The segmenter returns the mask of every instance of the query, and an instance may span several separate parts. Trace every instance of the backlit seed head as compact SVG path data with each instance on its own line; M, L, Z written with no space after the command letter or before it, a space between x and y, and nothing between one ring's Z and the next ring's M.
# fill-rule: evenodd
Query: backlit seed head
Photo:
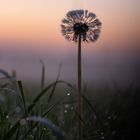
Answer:
M101 23L94 13L88 12L88 10L72 10L74 11L69 11L66 15L66 17L62 20L61 29L62 33L67 40L73 41L77 42L80 35L83 41L90 42L90 41L93 42L97 40L99 36L101 28Z

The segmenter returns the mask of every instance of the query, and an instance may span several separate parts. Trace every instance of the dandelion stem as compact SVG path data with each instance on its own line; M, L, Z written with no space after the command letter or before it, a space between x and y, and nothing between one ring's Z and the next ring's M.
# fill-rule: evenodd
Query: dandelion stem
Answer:
M78 113L81 118L82 118L82 101L81 98L82 100L81 95L81 87L82 83L81 74L81 34L79 34L78 45L78 66L77 70L78 74ZM82 123L80 119L78 119L78 126L79 136L79 140L82 140Z

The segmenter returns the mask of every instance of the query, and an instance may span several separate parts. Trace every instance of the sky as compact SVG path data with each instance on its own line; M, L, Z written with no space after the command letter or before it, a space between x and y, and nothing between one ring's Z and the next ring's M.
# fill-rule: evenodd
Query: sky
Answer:
M66 41L61 33L60 28L61 21L69 10L78 9L87 9L90 11L95 13L102 23L102 30L99 39L94 43L83 43L82 51L83 71L83 75L86 75L85 80L92 78L96 81L100 81L103 79L109 79L110 75L113 79L117 79L125 82L138 79L138 74L140 58L139 54L140 52L140 27L139 29L140 21L140 0L0 0L0 68L10 71L16 69L17 73L23 78L33 78L33 75L39 75L40 67L39 59L42 59L48 68L49 77L56 77L59 63L63 63L62 68L64 78L66 78L68 74L67 69L72 75L76 70L76 56L77 48L75 43ZM75 79L76 74L72 76ZM118 77L120 74L120 80Z

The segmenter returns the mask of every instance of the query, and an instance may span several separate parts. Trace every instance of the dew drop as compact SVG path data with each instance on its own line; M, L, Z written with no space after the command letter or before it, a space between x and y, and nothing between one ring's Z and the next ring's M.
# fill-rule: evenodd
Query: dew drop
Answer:
M32 139L34 138L33 135L28 136Z
M97 118L95 114L94 117L95 121Z
M20 113L21 112L21 108L20 107L16 107L15 110L16 113Z
M70 109L73 110L74 108L72 105Z
M67 96L70 96L70 93L68 91Z
M20 121L20 125L25 125L26 124L26 120L25 119L21 119Z
M111 116L108 116L109 121L111 118Z
M65 108L69 108L69 104L67 104L66 103Z
M12 126L14 125L10 125L10 128L14 127Z
M104 136L102 136L101 139L104 139Z
M101 136L102 135L105 133L101 132Z
M43 128L43 131L47 131L47 129L45 128Z

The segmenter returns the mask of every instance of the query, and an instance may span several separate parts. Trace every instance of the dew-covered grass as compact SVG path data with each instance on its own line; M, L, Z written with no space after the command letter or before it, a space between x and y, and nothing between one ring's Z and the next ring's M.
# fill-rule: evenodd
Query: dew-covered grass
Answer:
M124 88L120 86L116 83L112 83L112 85L100 86L92 88L84 86L82 92L82 116L79 116L76 108L77 106L77 92L76 88L73 84L63 80L59 79L59 73L55 81L49 84L45 84L44 74L44 67L42 62L42 75L39 81L37 86L31 84L26 87L26 83L22 82L22 78L21 80L16 79L12 74L10 74L3 70L0 70L0 140L77 140L78 131L77 120L81 120L82 124L83 134L83 140L126 140L130 139L133 140L139 133L137 127L139 127L140 109L140 105L139 101L140 97L140 88L133 85Z

